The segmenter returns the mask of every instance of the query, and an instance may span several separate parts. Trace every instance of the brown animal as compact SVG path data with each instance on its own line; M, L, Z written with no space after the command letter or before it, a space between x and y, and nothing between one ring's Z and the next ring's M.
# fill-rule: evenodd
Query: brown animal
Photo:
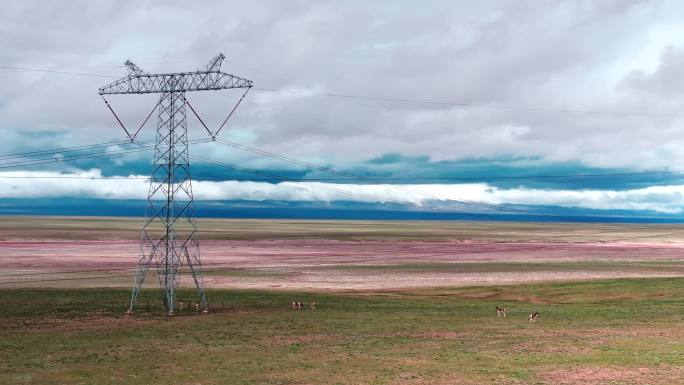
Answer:
M295 310L297 309L297 305L296 302L292 302L290 306L291 310Z
M315 302L315 301L311 303L310 306L311 310L316 310L317 302Z
M496 306L497 317L499 318L502 317L506 317L506 308L504 307L499 308L501 307Z
M195 312L199 312L200 310L200 306L199 302L197 302L194 304L194 308Z
M528 317L528 321L531 322L535 322L537 321L539 317L539 313L537 312L533 313L530 313Z

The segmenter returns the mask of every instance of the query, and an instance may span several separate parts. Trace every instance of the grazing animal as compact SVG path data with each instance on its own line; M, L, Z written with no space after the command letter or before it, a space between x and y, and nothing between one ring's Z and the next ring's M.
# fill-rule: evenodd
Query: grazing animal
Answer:
M502 317L506 317L506 308L504 307L499 308L501 307L496 306L497 317L499 318Z
M537 312L533 313L530 313L528 317L528 321L530 322L534 322L537 321L538 317L539 317L539 313Z
M303 310L304 308L304 306L302 302L298 302L297 305L298 310Z
M184 305L183 301L179 299L178 301L177 299L177 309L180 310L178 311L183 310L183 305Z
M297 309L297 305L296 302L292 302L290 306L291 310L295 310Z
M317 302L315 302L315 301L311 303L310 306L311 310L316 310Z
M199 312L200 310L200 306L199 302L196 302L194 306L194 308L195 312Z

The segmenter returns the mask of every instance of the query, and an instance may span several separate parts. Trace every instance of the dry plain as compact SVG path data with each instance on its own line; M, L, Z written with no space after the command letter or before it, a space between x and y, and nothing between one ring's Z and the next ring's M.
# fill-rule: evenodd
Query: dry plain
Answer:
M684 275L684 228L678 225L530 223L512 222L358 221L233 220L200 219L203 258L207 288L278 288L298 290L364 291L426 287L461 286L594 279L656 277L676 277ZM0 271L6 274L23 273L14 280L20 286L55 286L59 287L128 286L137 257L140 220L136 218L76 218L7 217L0 225ZM29 273L41 273L40 278L52 278L47 282L39 282ZM79 277L79 271L91 278L80 280L58 279Z

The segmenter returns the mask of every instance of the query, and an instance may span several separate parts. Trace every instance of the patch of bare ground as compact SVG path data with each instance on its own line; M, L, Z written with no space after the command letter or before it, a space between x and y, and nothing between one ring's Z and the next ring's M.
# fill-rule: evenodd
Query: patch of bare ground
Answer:
M590 348L566 344L554 344L546 342L546 343L539 341L527 341L512 345L510 349L515 352L530 354L583 354L588 353L592 350Z
M540 378L548 384L559 385L653 385L668 385L681 384L684 369L673 367L647 368L609 367L585 367L581 368L560 368L541 371Z
M457 292L448 295L455 297L458 297L466 299L494 299L502 297L502 293L498 292ZM554 302L540 297L535 296L515 295L506 294L505 301L511 301L524 303L537 304L550 304Z
M627 338L652 339L667 341L684 341L684 335L681 330L669 329L665 329L662 327L631 327L629 328L607 328L589 329L582 332L587 334L585 335L593 336L591 340L591 345L604 345L616 340Z
M538 336L542 336L546 338L562 337L590 336L593 338L623 338L627 337L632 338L651 338L684 339L684 334L680 329L667 327L662 325L649 325L637 326L631 325L618 328L583 328L559 330L523 329L517 331L517 333Z
M559 330L544 330L536 328L522 329L515 331L520 336L525 336L531 338L537 338L543 341L547 341L555 339L572 340L584 340L588 343L593 346L608 344L616 340L627 338L652 339L667 341L680 341L684 339L684 335L680 329L672 328L668 328L660 325L658 326L632 326L617 328L583 328Z
M91 316L74 319L68 319L56 317L42 317L33 319L21 318L4 318L2 321L3 325L2 329L9 330L24 330L34 332L43 332L50 333L56 331L73 331L96 330L106 330L119 327L128 327L142 325L156 324L165 321L161 319L148 319L129 317L113 317L109 316L89 315Z
M606 336L625 337L652 338L658 337L669 338L684 338L681 329L677 330L673 329L664 329L661 327L645 326L647 327L636 327L620 329L603 328L587 330L587 333L602 335Z
M450 331L436 330L425 330L427 331L407 332L398 332L384 333L377 335L380 337L397 337L418 338L441 339L454 339L464 337L465 334L461 332Z
M415 372L405 372L400 374L395 378L393 379L392 384L397 385L469 385L482 384L482 382L466 378L458 374L452 373L448 375L438 376L428 375Z
M333 337L326 335L293 335L289 336L279 335L274 335L276 336L271 336L265 339L269 344L284 345L300 344L321 342L331 340Z
M465 334L461 332L438 330L425 330L427 331L407 332L395 332L381 333L369 335L366 337L373 338L388 338L397 337L421 339L451 339L462 338ZM276 335L265 338L265 342L280 345L303 344L337 340L341 338L328 335Z
M667 329L662 328L662 326L646 326L642 327L616 328L598 328L585 330L588 335L597 335L609 337L625 337L648 338L656 338L660 337L665 338L684 338L684 335L681 330Z

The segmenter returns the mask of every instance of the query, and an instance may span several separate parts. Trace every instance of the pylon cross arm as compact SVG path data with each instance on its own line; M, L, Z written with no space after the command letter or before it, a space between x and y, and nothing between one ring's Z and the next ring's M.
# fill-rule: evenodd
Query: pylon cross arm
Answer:
M194 72L187 72L152 74L140 74L132 73L105 86L99 89L99 95L120 94L148 94L155 93L199 91L233 89L240 88L251 88L253 85L252 81L219 71L198 71Z

